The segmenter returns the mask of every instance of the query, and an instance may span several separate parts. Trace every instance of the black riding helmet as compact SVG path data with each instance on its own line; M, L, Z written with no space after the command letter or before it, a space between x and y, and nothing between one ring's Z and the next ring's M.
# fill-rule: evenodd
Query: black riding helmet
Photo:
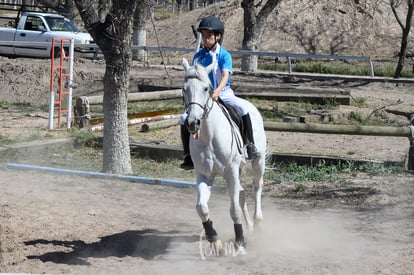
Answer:
M217 17L213 16L208 16L204 18L201 21L197 30L198 31L200 32L202 30L208 30L212 31L216 33L220 33L222 36L224 33L224 25Z
M224 31L224 25L217 17L213 16L207 16L202 19L197 30L199 33L203 30L213 31L215 35L216 36L219 32L221 35L220 39L217 40L217 37L216 39L212 49L217 42L220 44L222 43ZM210 49L206 47L204 48L208 51L210 51Z

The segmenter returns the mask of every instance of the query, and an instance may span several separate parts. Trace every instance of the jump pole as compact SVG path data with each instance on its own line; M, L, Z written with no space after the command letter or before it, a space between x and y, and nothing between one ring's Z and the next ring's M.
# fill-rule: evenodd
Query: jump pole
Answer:
M57 168L41 166L22 164L12 163L8 163L7 166L8 169L23 170L28 170L44 172L56 173L66 175L73 175L87 177L103 179L117 180L148 184L159 185L163 185L179 187L194 187L197 185L193 182L182 181L167 179L151 178L136 176L131 176L123 175L111 174L100 172L81 171L75 170Z

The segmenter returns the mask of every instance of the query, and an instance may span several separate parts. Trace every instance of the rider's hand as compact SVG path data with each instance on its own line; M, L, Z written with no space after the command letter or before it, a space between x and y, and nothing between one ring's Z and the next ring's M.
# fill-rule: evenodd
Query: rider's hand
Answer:
M217 89L213 91L212 96L213 100L217 101L219 96L220 90L217 90Z

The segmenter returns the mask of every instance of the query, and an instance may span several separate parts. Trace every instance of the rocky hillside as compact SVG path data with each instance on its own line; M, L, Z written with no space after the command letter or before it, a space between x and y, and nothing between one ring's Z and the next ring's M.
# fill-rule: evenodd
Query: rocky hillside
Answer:
M268 19L268 23L265 29L260 46L260 51L268 51L300 53L366 55L378 59L395 57L399 49L401 31L387 1L367 0L348 0L340 1L322 0L318 1L298 0L286 0L276 9ZM243 33L243 11L238 0L231 0L187 13L165 20L155 22L155 27L158 38L162 46L184 47L194 47L195 41L190 25L197 25L201 18L207 15L216 15L225 22L226 31L223 45L227 48L235 50L241 48ZM157 46L156 38L153 25L149 22L147 30L147 46Z

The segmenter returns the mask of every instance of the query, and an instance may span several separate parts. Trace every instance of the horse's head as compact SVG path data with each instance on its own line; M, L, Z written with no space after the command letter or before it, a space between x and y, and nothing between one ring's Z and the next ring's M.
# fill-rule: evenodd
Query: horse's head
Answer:
M184 57L183 62L183 66L185 70L185 75L183 87L183 91L184 99L186 110L188 114L187 121L187 126L189 131L193 134L197 133L200 127L201 121L208 113L211 106L209 106L209 101L212 100L211 95L211 84L208 76L209 72L213 69L214 65L213 63L207 67L203 67L202 65L198 64L194 66L190 66L187 60Z

